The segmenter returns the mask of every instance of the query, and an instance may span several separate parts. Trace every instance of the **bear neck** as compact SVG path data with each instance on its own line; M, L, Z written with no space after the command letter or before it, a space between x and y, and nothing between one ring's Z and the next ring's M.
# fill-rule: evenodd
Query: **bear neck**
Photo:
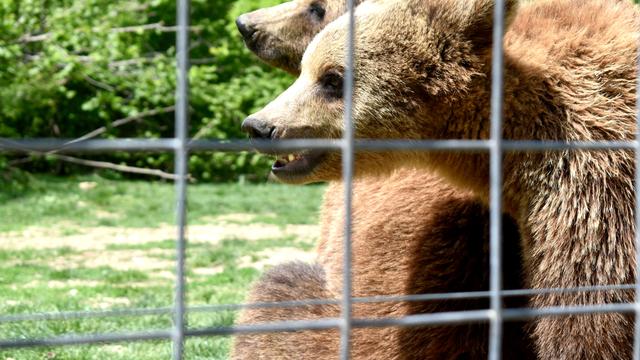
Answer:
M537 121L527 121L532 118L528 114L548 108L545 102L550 101L542 96L545 92L540 90L544 85L544 78L532 76L523 66L506 54L505 59L503 109L503 139L516 140L551 140L554 128L559 123L543 116ZM444 125L440 128L434 128L431 124L429 131L436 130L436 139L457 139L486 140L490 139L491 123L491 59L487 57L481 70L482 75L476 76L471 82L464 93L452 100L448 98L436 100L437 111L429 110L425 123L433 124L435 122ZM470 189L482 199L489 201L489 154L485 152L449 152L426 152L416 162L423 161L461 188ZM503 169L503 180L519 190L523 189L522 178L505 163ZM514 210L520 206L505 199L505 206ZM434 116L440 119L434 120Z
M600 117L589 108L582 112L575 111L575 104L592 100L587 93L584 98L572 97L562 93L562 89L581 89L581 83L561 83L581 80L573 75L557 79L550 78L548 69L538 65L521 61L507 51L505 55L502 135L505 140L579 141L590 140L632 140L634 136L634 94L621 94L618 106L609 109L606 117ZM503 188L505 208L516 217L518 209L528 208L540 192L541 179L549 178L549 174L559 174L557 181L575 181L580 178L595 186L606 186L608 174L597 168L595 159L602 158L613 173L634 168L629 163L632 157L624 152L551 151L547 152L505 152L503 159ZM435 136L440 139L468 139L485 140L490 138L491 62L488 58L482 75L474 77L466 93L453 101L439 101L446 105L434 116L445 117L444 125ZM431 152L426 155L428 164L455 184L473 191L486 201L489 194L489 153L449 152L438 153ZM571 179L565 175L574 170L574 166L579 168ZM589 104L595 109L608 107L602 104ZM613 126L611 121L603 120L617 119ZM433 122L432 117L424 122Z

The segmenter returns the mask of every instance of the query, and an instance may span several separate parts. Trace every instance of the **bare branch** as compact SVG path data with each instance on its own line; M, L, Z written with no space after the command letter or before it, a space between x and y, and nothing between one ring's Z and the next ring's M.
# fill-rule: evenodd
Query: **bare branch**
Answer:
M208 57L210 58L195 58L190 60L190 64L197 65L201 65L214 63L217 59L212 57Z
M119 119L114 121L109 125L111 128L122 126L133 121L141 120L141 119L159 114L171 112L175 110L175 105L163 108L155 109L139 113L139 114ZM58 149L44 153L44 155L52 155L65 148L65 146L82 141L94 138L106 132L108 128L108 126L103 126L94 130L66 143L66 144ZM30 162L34 159L30 156L28 157L22 158L11 161L7 164L10 166L14 166Z
M115 33L131 33L147 31L168 32L178 32L178 26L166 26L161 22L156 23L112 28L106 31L108 32ZM50 31L46 33L38 34L25 34L18 39L17 43L28 43L45 41L51 38L52 34ZM189 31L197 33L203 30L203 26L190 26ZM106 30L99 28L93 28L91 32L103 32Z
M154 62L160 60L168 61L174 59L163 57L163 53L154 53L153 56L148 56L114 61L107 63L110 70L136 65L142 65ZM89 64L94 63L94 59L89 56L83 55L74 55L73 59L85 64ZM40 54L25 54L24 59L29 62L39 61L44 57ZM215 58L203 58L201 59L192 59L189 63L196 64L214 63ZM63 67L68 63L59 63L58 66Z
M15 166L31 162L32 160L33 162L33 157L30 156L22 158L13 160L8 162L8 166L12 167Z
M78 158L65 155L55 154L48 155L66 162L97 168L108 169L123 172L145 175L154 176L170 180L174 180L178 179L178 176L174 174L155 169L142 168L125 165L117 164L101 161L97 161Z
M172 112L175 110L175 106L169 106L164 108L155 109L139 113L139 114L127 117L113 121L110 125L110 127L115 128L124 125L133 121L141 120L141 119L159 114ZM107 126L103 126L92 131L84 135L65 144L65 146L71 144L90 139L102 134L106 132L108 128Z
M94 79L87 75L84 75L83 78L88 82L96 87L97 87L110 92L115 92L115 88L110 85L100 81Z
M166 26L161 22L154 23L141 25L113 28L108 31L115 33L127 33L132 32L147 31L170 32L174 32L178 31L178 26ZM202 26L190 26L188 31L197 32L202 30Z
M112 69L130 66L150 63L157 59L158 59L158 55L153 57L142 57L123 60L119 60L111 62L108 65L109 68Z
M143 168L126 165L118 164L102 161L89 160L60 154L56 154L31 151L31 157L22 159L19 159L10 166L28 162L27 158L30 162L33 158L33 156L37 156L41 157L45 156L49 156L62 161L79 165L87 166L95 168L106 169L122 172L159 177L168 180L177 180L178 176L172 173L168 173L161 170L155 169ZM188 180L194 180L191 176L187 175Z
M210 122L198 130L198 132L192 137L191 141L197 140L206 135L209 131L210 130L216 126L216 122L212 121Z
M20 37L18 40L19 43L26 43L39 42L48 40L51 36L51 33L43 33L41 34L34 34L36 35L30 34L26 34Z

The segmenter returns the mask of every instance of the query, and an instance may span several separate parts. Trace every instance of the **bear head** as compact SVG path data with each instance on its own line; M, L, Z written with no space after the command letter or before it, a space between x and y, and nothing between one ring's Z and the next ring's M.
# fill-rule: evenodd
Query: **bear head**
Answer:
M345 12L347 8L346 0L294 0L272 7L259 9L242 15L236 19L236 23L247 47L261 59L268 64L282 69L297 76L300 71L300 62L304 51L315 35L327 25ZM364 0L354 0L355 5Z
M353 121L356 137L363 139L442 139L446 127L451 126L453 109L465 95L475 78L486 79L491 56L494 4L493 0L370 0L359 5L355 12L356 26L354 61ZM243 121L243 129L253 137L265 139L323 138L338 139L343 135L345 106L343 89L349 17L345 14L325 27L311 42L305 52L301 64L301 74L294 84L264 108ZM282 156L273 164L272 173L279 180L289 183L302 183L340 179L341 171L341 157L339 153L312 150ZM387 164L417 158L414 152L363 152L356 153L356 172L367 172L395 168ZM514 16L517 0L506 0L507 22Z

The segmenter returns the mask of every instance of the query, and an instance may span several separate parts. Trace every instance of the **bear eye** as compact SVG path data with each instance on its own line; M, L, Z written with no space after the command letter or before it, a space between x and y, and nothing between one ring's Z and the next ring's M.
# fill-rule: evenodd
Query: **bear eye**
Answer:
M320 78L319 83L321 87L322 92L328 97L332 99L341 99L343 95L343 76L338 71L332 70L327 72Z
M310 5L308 10L310 14L316 18L316 19L321 20L324 18L326 12L322 5L316 2L315 2Z

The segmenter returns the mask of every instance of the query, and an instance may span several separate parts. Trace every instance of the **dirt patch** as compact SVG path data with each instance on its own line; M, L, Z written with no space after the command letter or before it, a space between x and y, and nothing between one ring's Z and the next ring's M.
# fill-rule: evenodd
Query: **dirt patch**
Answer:
M210 276L218 274L224 272L225 268L222 266L212 266L214 267L210 267L194 268L192 270L193 274L201 276Z
M176 238L176 227L164 223L158 227L138 228L98 227L84 228L68 224L60 224L54 228L40 227L30 227L22 231L16 231L0 233L0 249L13 250L30 249L49 249L67 247L77 250L102 250L111 245L132 245L167 240ZM283 227L275 225L257 223L253 224L229 224L195 225L188 226L187 235L190 242L197 243L216 244L226 239L239 239L253 241L293 236L302 241L312 241L318 238L319 226L315 225L290 225Z
M238 259L238 267L252 267L262 271L267 267L271 267L283 263L293 261L313 262L316 255L314 251L305 251L300 249L289 247L283 247L285 248L268 249L260 252L254 256L244 256ZM254 261L257 256L258 261Z
M116 213L106 211L102 210L96 210L94 213L97 218L100 219L115 220L120 218L120 215Z
M142 245L146 243L170 240L176 237L176 226L165 224L151 228L81 227L68 223L61 223L52 228L31 227L21 231L0 233L0 249L9 250L71 248L70 253L46 258L46 265L58 270L69 270L84 268L108 267L118 271L137 270L150 274L153 282L174 280L175 249L155 248L142 249L110 248L115 245ZM226 239L236 239L256 241L278 238L292 237L299 241L310 242L315 241L319 234L319 225L294 225L282 226L251 222L255 217L249 214L230 214L216 219L215 223L208 225L193 225L188 227L187 236L191 244L215 245ZM246 256L238 258L238 265L246 267L253 267L261 270L266 267L293 260L312 261L315 253L288 247L265 250L253 256ZM25 286L74 287L97 287L101 282L75 280L44 283L35 280ZM195 276L211 276L223 272L224 268L220 266L191 268ZM26 262L16 260L14 264L4 264L8 266L18 266ZM42 259L34 261L42 263ZM247 222L240 225L240 221Z
M105 281L89 280L84 280L71 279L67 280L51 280L45 281L33 280L26 283L20 287L21 289L26 288L39 288L46 287L50 289L55 288L61 289L64 288L75 288L79 287L88 288L103 286L105 285ZM168 282L150 281L146 281L144 282L128 282L121 284L110 284L109 286L116 288L121 287L139 288L142 287L170 286L172 284Z
M97 182L87 181L85 182L79 182L78 184L78 188L83 191L88 191L93 189L97 186Z
M110 309L116 307L128 307L131 305L131 301L127 298L121 297L106 297L100 296L89 301L89 306L93 309L103 309L101 310Z
M56 288L79 287L96 287L102 285L103 283L102 281L88 280L82 280L70 279L65 281L55 280L50 280L45 282L41 281L34 280L29 282L24 285L25 288L37 288L42 287L46 283L46 288Z
M249 213L233 213L229 214L225 214L216 216L208 216L201 219L202 222L218 224L235 223L250 223L254 222L259 217L265 217L274 218L277 216L275 213L261 214L260 215Z
M128 250L84 251L80 253L65 255L54 258L47 262L47 265L59 270L64 269L86 268L109 267L120 271L133 270L150 271L171 269L176 263L168 258L174 254L174 251L165 249Z

